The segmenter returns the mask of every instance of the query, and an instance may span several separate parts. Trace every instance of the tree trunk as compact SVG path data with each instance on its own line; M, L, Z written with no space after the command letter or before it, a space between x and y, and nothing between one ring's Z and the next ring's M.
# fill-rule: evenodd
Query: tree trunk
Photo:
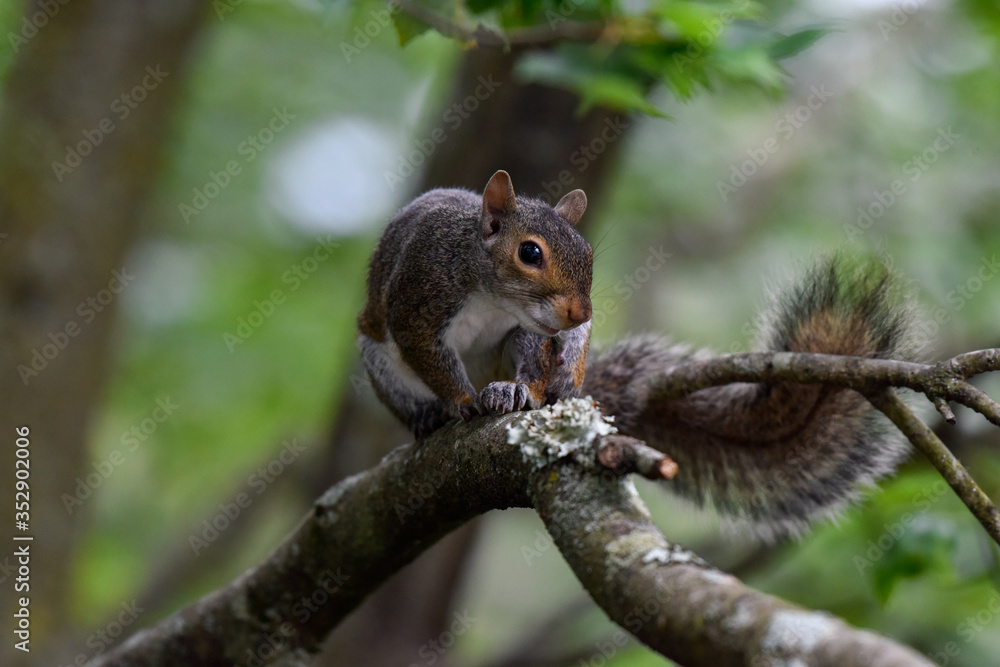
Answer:
M26 544L30 551L31 648L34 657L57 631L65 630L74 549L81 525L78 515L70 515L61 497L74 494L78 478L95 471L88 461L87 443L95 410L101 402L113 353L112 326L121 291L128 290L141 267L128 264L127 252L138 231L141 206L154 184L185 64L208 4L191 0L76 0L70 3L28 2L21 31L11 38L17 56L8 77L0 120L0 376L3 445L0 469L13 472L15 427L26 426L30 432L30 521L18 535L35 537ZM15 650L9 636L0 649L0 663L11 664ZM6 501L0 511L3 526L14 526L13 503ZM11 620L13 597L5 595L1 615Z

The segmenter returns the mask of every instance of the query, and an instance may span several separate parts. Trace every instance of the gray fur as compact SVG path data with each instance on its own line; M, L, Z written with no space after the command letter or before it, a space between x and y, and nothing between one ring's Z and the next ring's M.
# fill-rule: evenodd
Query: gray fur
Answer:
M592 356L582 391L600 401L603 411L616 416L617 427L671 456L679 465L679 474L664 487L700 505L711 505L736 525L749 525L766 538L800 533L814 520L832 517L859 496L859 490L891 473L909 455L909 442L859 394L848 389L785 383L766 385L738 383L701 390L679 400L650 398L650 379L666 368L711 354L647 336L624 340L603 353ZM915 354L910 309L893 296L892 282L884 269L873 263L854 269L835 258L820 264L792 289L773 297L762 338L769 350L823 352L909 360ZM847 350L825 330L814 330L828 313L838 321L854 323L869 334L860 348ZM809 350L800 347L803 340L809 341Z
M571 312L590 318L589 292L592 270L592 249L570 222L542 201L514 196L507 174L498 171L487 187L487 196L456 189L435 189L409 203L387 226L369 264L368 298L359 318L359 349L378 397L420 438L457 416L465 418L488 410L503 412L543 405L549 370L556 366L551 358L552 340L534 331L550 333L566 326L554 309L569 296L586 305ZM527 238L547 245L544 279L512 267L512 240ZM587 202L582 192L572 196L563 210L579 219ZM586 342L577 334L569 336L571 358L585 360ZM556 371L557 386L564 389L566 371Z

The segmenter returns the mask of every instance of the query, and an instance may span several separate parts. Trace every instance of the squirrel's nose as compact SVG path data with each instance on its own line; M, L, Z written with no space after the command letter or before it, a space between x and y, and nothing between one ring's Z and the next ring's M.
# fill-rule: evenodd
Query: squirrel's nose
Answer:
M573 326L577 326L589 320L592 314L592 305L589 298L585 298L571 301L567 309L566 317Z

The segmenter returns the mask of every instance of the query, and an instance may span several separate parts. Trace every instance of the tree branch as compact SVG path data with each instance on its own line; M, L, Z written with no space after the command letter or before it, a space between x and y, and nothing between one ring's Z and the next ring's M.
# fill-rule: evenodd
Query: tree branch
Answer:
M981 414L993 424L1000 425L1000 405L966 380L973 375L1000 369L1000 348L965 353L935 364L834 355L784 352L765 352L723 356L676 365L656 374L649 382L649 398L683 398L701 389L736 382L791 382L805 384L826 384L850 388L862 394L889 418L940 472L995 542L1000 545L1000 512L962 465L929 428L919 420L890 388L905 387L926 395L946 419L954 420L954 416L947 404L949 400L963 404Z
M628 436L615 435L606 437L604 444L597 453L597 461L603 466L619 474L637 473L648 479L655 480L670 479L674 477L678 469L677 463L661 452L650 447L641 441Z
M965 381L971 376L1000 369L1000 348L992 348L963 354L935 364L824 354L788 352L762 352L720 356L673 366L659 374L650 382L650 394L659 398L679 398L704 388L737 382L766 382L782 381L809 384L828 384L850 388L867 395L885 387L905 387L924 394L931 400L943 399L961 403L981 414L994 424L1000 426L1000 406L987 395Z
M825 613L809 611L750 589L733 576L716 571L695 555L668 542L652 522L630 479L579 474L587 465L587 460L576 456L562 460L545 471L546 482L534 485L534 502L550 533L577 577L610 618L658 652L684 665L771 665L795 663L813 665L919 665L930 664L917 653L874 634L852 628Z
M889 389L884 389L867 396L873 405L885 414L930 461L995 541L1000 545L1000 514L995 506L960 462L929 427L916 417L902 399Z
M92 664L130 667L140 665L286 664L305 660L319 650L323 637L384 580L448 532L479 513L514 506L535 506L583 585L613 619L655 649L688 665L769 664L796 659L815 664L860 665L931 665L918 654L874 634L853 629L823 613L809 612L748 588L733 577L719 573L688 552L671 545L655 527L629 478L606 473L595 458L613 430L590 402L577 399L534 412L486 418L450 425L419 444L400 446L373 469L342 481L324 494L293 535L263 562L228 585L136 635Z
M208 595L161 622L134 635L118 649L101 657L94 665L198 665L271 663L283 658L304 659L318 651L325 636L374 589L444 535L475 516L495 508L529 505L524 482L528 469L518 449L507 446L505 426L510 417L476 422L477 428L461 423L442 429L426 441L397 448L372 469L341 481L318 499L297 530L262 563L243 574L226 587Z
M575 41L595 41L604 33L608 26L603 22L586 22L572 21L561 17L556 25L539 25L513 29L500 34L479 24L475 28L460 24L414 0L400 0L399 5L404 12L419 21L426 24L444 36L477 46L508 49L513 46L528 47L541 47L568 40Z

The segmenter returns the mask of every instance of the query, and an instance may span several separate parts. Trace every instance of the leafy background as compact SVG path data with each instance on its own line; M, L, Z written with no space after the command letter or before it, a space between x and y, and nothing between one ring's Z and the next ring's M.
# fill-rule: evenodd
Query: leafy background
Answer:
M275 458L276 443L295 439L307 449L289 467L309 467L318 453L309 443L328 428L342 391L368 391L360 380L345 388L343 377L358 376L353 326L362 301L366 260L387 218L413 195L415 176L390 189L385 175L442 121L441 107L464 43L414 23L381 26L362 48L355 40L382 4L305 1L218 3L198 55L158 190L143 220L147 236L126 265L137 276L122 295L114 378L90 440L95 464L121 449L125 460L75 512L87 529L73 584L79 624L96 628L168 558L197 558L187 541L241 491L267 506L235 560L221 563L173 595L176 606L226 582L262 556L293 526L308 499L287 483L259 496L250 491L249 476ZM1000 343L1000 280L976 281L1000 249L996 212L1000 203L1000 13L992 2L967 0L896 3L871 0L749 3L641 2L538 2L439 2L433 8L459 25L530 26L567 7L574 22L600 18L614 22L619 42L561 46L522 60L521 76L575 89L587 104L609 104L631 114L623 152L603 201L591 201L589 234L598 250L594 287L596 342L650 329L725 352L745 351L752 340L765 283L786 280L810 257L839 248L880 254L896 268L927 314L927 355L932 359ZM924 461L918 457L834 525L822 525L798 542L766 546L646 484L639 488L666 534L745 578L750 585L893 636L947 665L992 665L1000 651L997 553L974 520ZM579 586L528 511L489 515L458 605L478 619L447 656L458 664L478 664L580 596ZM952 444L991 497L1000 498L1000 436L975 416L958 410L959 426L942 427L932 412L923 413ZM551 642L592 649L594 665L615 628L598 612L585 607ZM122 437L167 398L179 407L131 452ZM250 162L239 145L268 125L276 109L295 116ZM232 159L242 168L195 216L182 212ZM866 230L858 224L858 207L866 208L898 178L906 188ZM285 296L243 342L226 339L276 291ZM658 665L667 661L632 645L614 653L607 665ZM686 47L728 10L733 18L701 54ZM912 168L942 132L958 136L945 150L926 153L927 169ZM4 3L2 35L21 25L16 3ZM652 273L639 271L654 247L672 255ZM333 244L330 258L310 264L318 244ZM742 168L746 177L733 192L720 187ZM985 378L980 386L1000 397L1000 381ZM954 294L960 284L977 290L959 301ZM745 165L767 145L764 164ZM646 276L636 290L621 287Z

